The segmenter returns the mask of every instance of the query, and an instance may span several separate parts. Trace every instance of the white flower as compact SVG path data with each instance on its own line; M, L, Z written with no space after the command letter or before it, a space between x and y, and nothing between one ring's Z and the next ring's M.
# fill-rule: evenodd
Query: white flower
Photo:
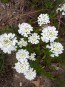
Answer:
M33 70L33 68L30 68L29 70L24 73L26 79L30 80L30 81L35 79L36 77L36 70Z
M19 31L18 29L19 34L23 35L24 37L28 37L28 36L31 32L32 30L33 32L33 28L30 24L26 23L23 23L18 25L19 29Z
M18 45L20 48L24 46L27 46L27 41L23 40L25 39L23 38L22 37L18 43Z
M17 51L19 52L16 53L16 59L21 62L22 61L26 61L24 60L29 59L29 52L27 50L21 49Z
M25 61L21 63L19 62L15 63L15 65L14 70L15 68L18 73L23 73L27 71L28 71L29 67L29 63L26 61Z
M28 42L31 42L33 44L38 44L39 42L40 37L39 36L37 33L34 33L28 37Z
M50 23L49 19L49 15L47 14L40 14L38 18L38 22L39 26L43 26L41 25L46 24Z
M60 55L58 54L62 54L64 49L61 43L57 42L52 42L54 43L50 43L50 45L47 45L46 48L49 48L51 52L52 52L51 57L58 56Z
M64 4L59 6L59 9L58 7L56 11L58 14L59 10L62 14L63 15L65 15L65 2Z
M59 9L58 7L56 11L58 14L59 10L62 14L63 15L65 15L65 2L64 4L59 6Z
M17 37L16 39L15 34L9 33L10 34L5 33L1 35L0 36L0 45L1 51L2 49L4 53L12 54L11 53L11 51L16 51L16 46L15 46L17 42Z
M30 60L35 61L36 59L35 58L36 54L35 53L31 53L30 58Z
M49 26L45 28L43 28L41 35L43 36L41 37L42 41L48 43L49 41L52 42L57 38L59 37L57 37L58 33L58 32L54 26Z

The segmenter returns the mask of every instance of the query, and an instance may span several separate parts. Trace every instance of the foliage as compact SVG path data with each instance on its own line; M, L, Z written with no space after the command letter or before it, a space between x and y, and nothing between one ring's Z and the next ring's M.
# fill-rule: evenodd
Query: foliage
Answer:
M4 55L1 51L0 54L0 74L3 74L5 71L5 53Z
M1 0L2 3L6 3L10 2L10 0Z
M44 65L43 67L39 64L38 60L34 62L30 62L31 67L32 67L36 70L38 75L45 76L51 79L53 79L53 75L49 72L46 72L44 68Z

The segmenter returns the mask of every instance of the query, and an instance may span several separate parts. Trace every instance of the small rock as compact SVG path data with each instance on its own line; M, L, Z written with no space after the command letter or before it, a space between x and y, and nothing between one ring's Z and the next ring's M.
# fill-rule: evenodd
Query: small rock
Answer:
M22 87L22 82L18 83L20 84L20 87Z
M18 78L19 78L19 76L15 74L15 77Z

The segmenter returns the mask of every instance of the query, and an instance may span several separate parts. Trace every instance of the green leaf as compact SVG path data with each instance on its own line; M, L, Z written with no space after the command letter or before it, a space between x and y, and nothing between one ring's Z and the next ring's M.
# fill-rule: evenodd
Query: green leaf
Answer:
M43 76L45 76L51 79L53 79L53 75L50 73L45 71L45 69L40 65L38 61L33 61L35 62L31 61L30 64L30 66L34 68L35 71L36 69L37 74Z

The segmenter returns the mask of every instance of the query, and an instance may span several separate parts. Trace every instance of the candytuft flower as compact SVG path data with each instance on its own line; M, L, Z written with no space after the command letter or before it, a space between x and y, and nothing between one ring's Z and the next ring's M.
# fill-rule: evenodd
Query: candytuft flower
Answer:
M5 33L1 35L0 36L0 45L1 51L2 49L4 53L12 54L11 53L11 51L16 51L16 46L15 46L17 42L17 37L16 39L15 34L9 33L10 34Z
M54 43L50 43L50 45L48 45L45 47L50 49L50 52L52 52L51 57L57 56L58 58L59 54L62 54L64 49L61 43L57 42L52 42Z
M57 38L58 38L57 35L58 37L58 32L54 26L49 26L45 28L44 27L41 34L42 36L41 37L42 41L48 43L49 41L52 42Z
M26 61L25 61L21 63L19 62L15 63L15 65L14 70L15 68L18 73L23 73L27 71L28 71L29 67L29 63Z
M25 39L23 38L22 37L18 43L18 45L20 48L24 46L24 47L27 46L27 41L23 40Z
M22 61L28 59L29 59L29 52L27 50L22 49L18 50L18 52L16 54L16 58L18 61Z
M65 2L64 4L59 6L56 11L58 13L60 11L62 15L65 15Z
M28 38L28 42L29 42L33 44L38 44L40 39L39 35L36 33L32 33Z
M33 68L30 68L29 70L24 73L26 79L30 80L30 81L34 79L35 79L36 75L36 70L33 70Z
M23 23L18 25L19 29L18 31L19 33L20 34L25 37L29 37L28 36L31 32L32 30L33 32L33 28L30 24L26 23Z
M40 14L38 18L38 22L39 26L43 26L41 25L46 24L50 23L49 19L49 15L47 14Z
M30 58L30 60L35 61L36 60L35 56L37 55L35 53L31 53Z

